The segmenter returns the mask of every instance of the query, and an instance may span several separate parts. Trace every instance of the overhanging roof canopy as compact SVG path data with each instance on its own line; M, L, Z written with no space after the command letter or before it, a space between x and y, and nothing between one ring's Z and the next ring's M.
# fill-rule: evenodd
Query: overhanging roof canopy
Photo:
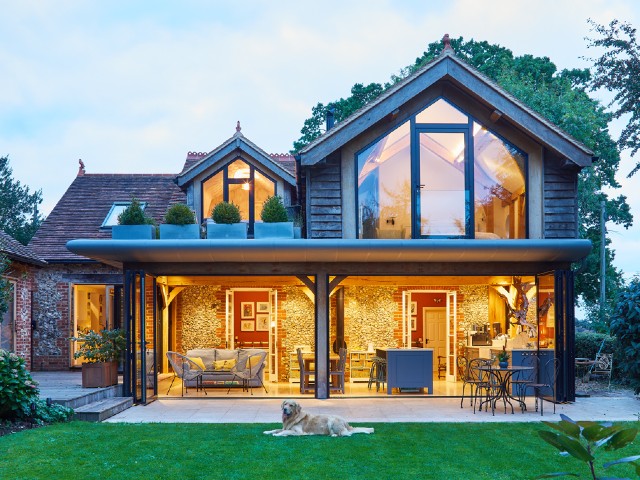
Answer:
M371 240L345 239L321 239L217 240L91 240L79 239L67 242L67 248L74 253L108 264L120 267L127 263L186 263L195 264L236 263L240 264L263 263L366 263L489 263L494 262L533 263L538 262L551 263L574 262L583 258L591 251L591 242L587 240L566 239L520 240Z

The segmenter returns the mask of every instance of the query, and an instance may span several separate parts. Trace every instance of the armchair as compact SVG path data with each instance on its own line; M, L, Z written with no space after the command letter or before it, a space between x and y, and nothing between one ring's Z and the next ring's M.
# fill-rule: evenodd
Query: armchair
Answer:
M207 395L206 391L202 386L202 376L204 369L188 357L176 352L168 351L166 354L174 372L174 376L167 392L168 395L175 379L179 377L182 381L181 386L181 396L184 396L185 389L188 394L188 388L185 384L186 381L191 380L196 380L196 391L201 388L204 390L205 395Z
M242 364L237 363L230 371L233 375L234 379L240 379L243 387L243 391L250 391L251 395L253 395L252 381L257 380L264 389L267 394L268 392L259 373L262 368L263 368L267 354L267 351L262 351L249 355L246 360L246 363ZM230 392L231 387L229 387L227 394Z

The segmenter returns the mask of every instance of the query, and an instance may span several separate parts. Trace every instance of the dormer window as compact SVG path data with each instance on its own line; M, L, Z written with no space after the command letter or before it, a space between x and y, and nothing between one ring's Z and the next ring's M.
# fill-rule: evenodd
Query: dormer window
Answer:
M445 99L440 98L386 135L356 154L357 175L358 238L526 238L526 154L493 133Z
M132 203L129 201L125 202L114 202L110 209L101 226L101 228L110 228L115 225L118 225L118 216ZM143 210L143 212L147 205L147 202L140 202L140 205Z

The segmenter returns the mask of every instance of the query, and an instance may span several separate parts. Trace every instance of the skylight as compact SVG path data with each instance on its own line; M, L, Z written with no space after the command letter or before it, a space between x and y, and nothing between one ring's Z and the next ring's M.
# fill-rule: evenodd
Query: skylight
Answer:
M102 223L101 228L109 228L113 226L118 224L118 217L132 202L114 202L109 212ZM140 204L143 211L146 207L146 202L141 202Z

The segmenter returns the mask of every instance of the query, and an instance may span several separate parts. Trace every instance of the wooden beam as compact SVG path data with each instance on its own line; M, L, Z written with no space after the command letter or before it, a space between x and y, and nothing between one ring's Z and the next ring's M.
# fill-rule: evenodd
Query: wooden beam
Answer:
M329 289L330 295L334 295L333 294L338 286L348 277L344 275L341 275L333 277L329 284Z
M307 287L315 296L316 286L312 279L307 276L301 275L297 276L296 277Z
M316 323L315 353L316 369L316 387L315 394L317 399L329 399L329 328L330 322L329 317L330 311L329 288L329 278L326 271L319 271L316 275L316 299L315 303Z

